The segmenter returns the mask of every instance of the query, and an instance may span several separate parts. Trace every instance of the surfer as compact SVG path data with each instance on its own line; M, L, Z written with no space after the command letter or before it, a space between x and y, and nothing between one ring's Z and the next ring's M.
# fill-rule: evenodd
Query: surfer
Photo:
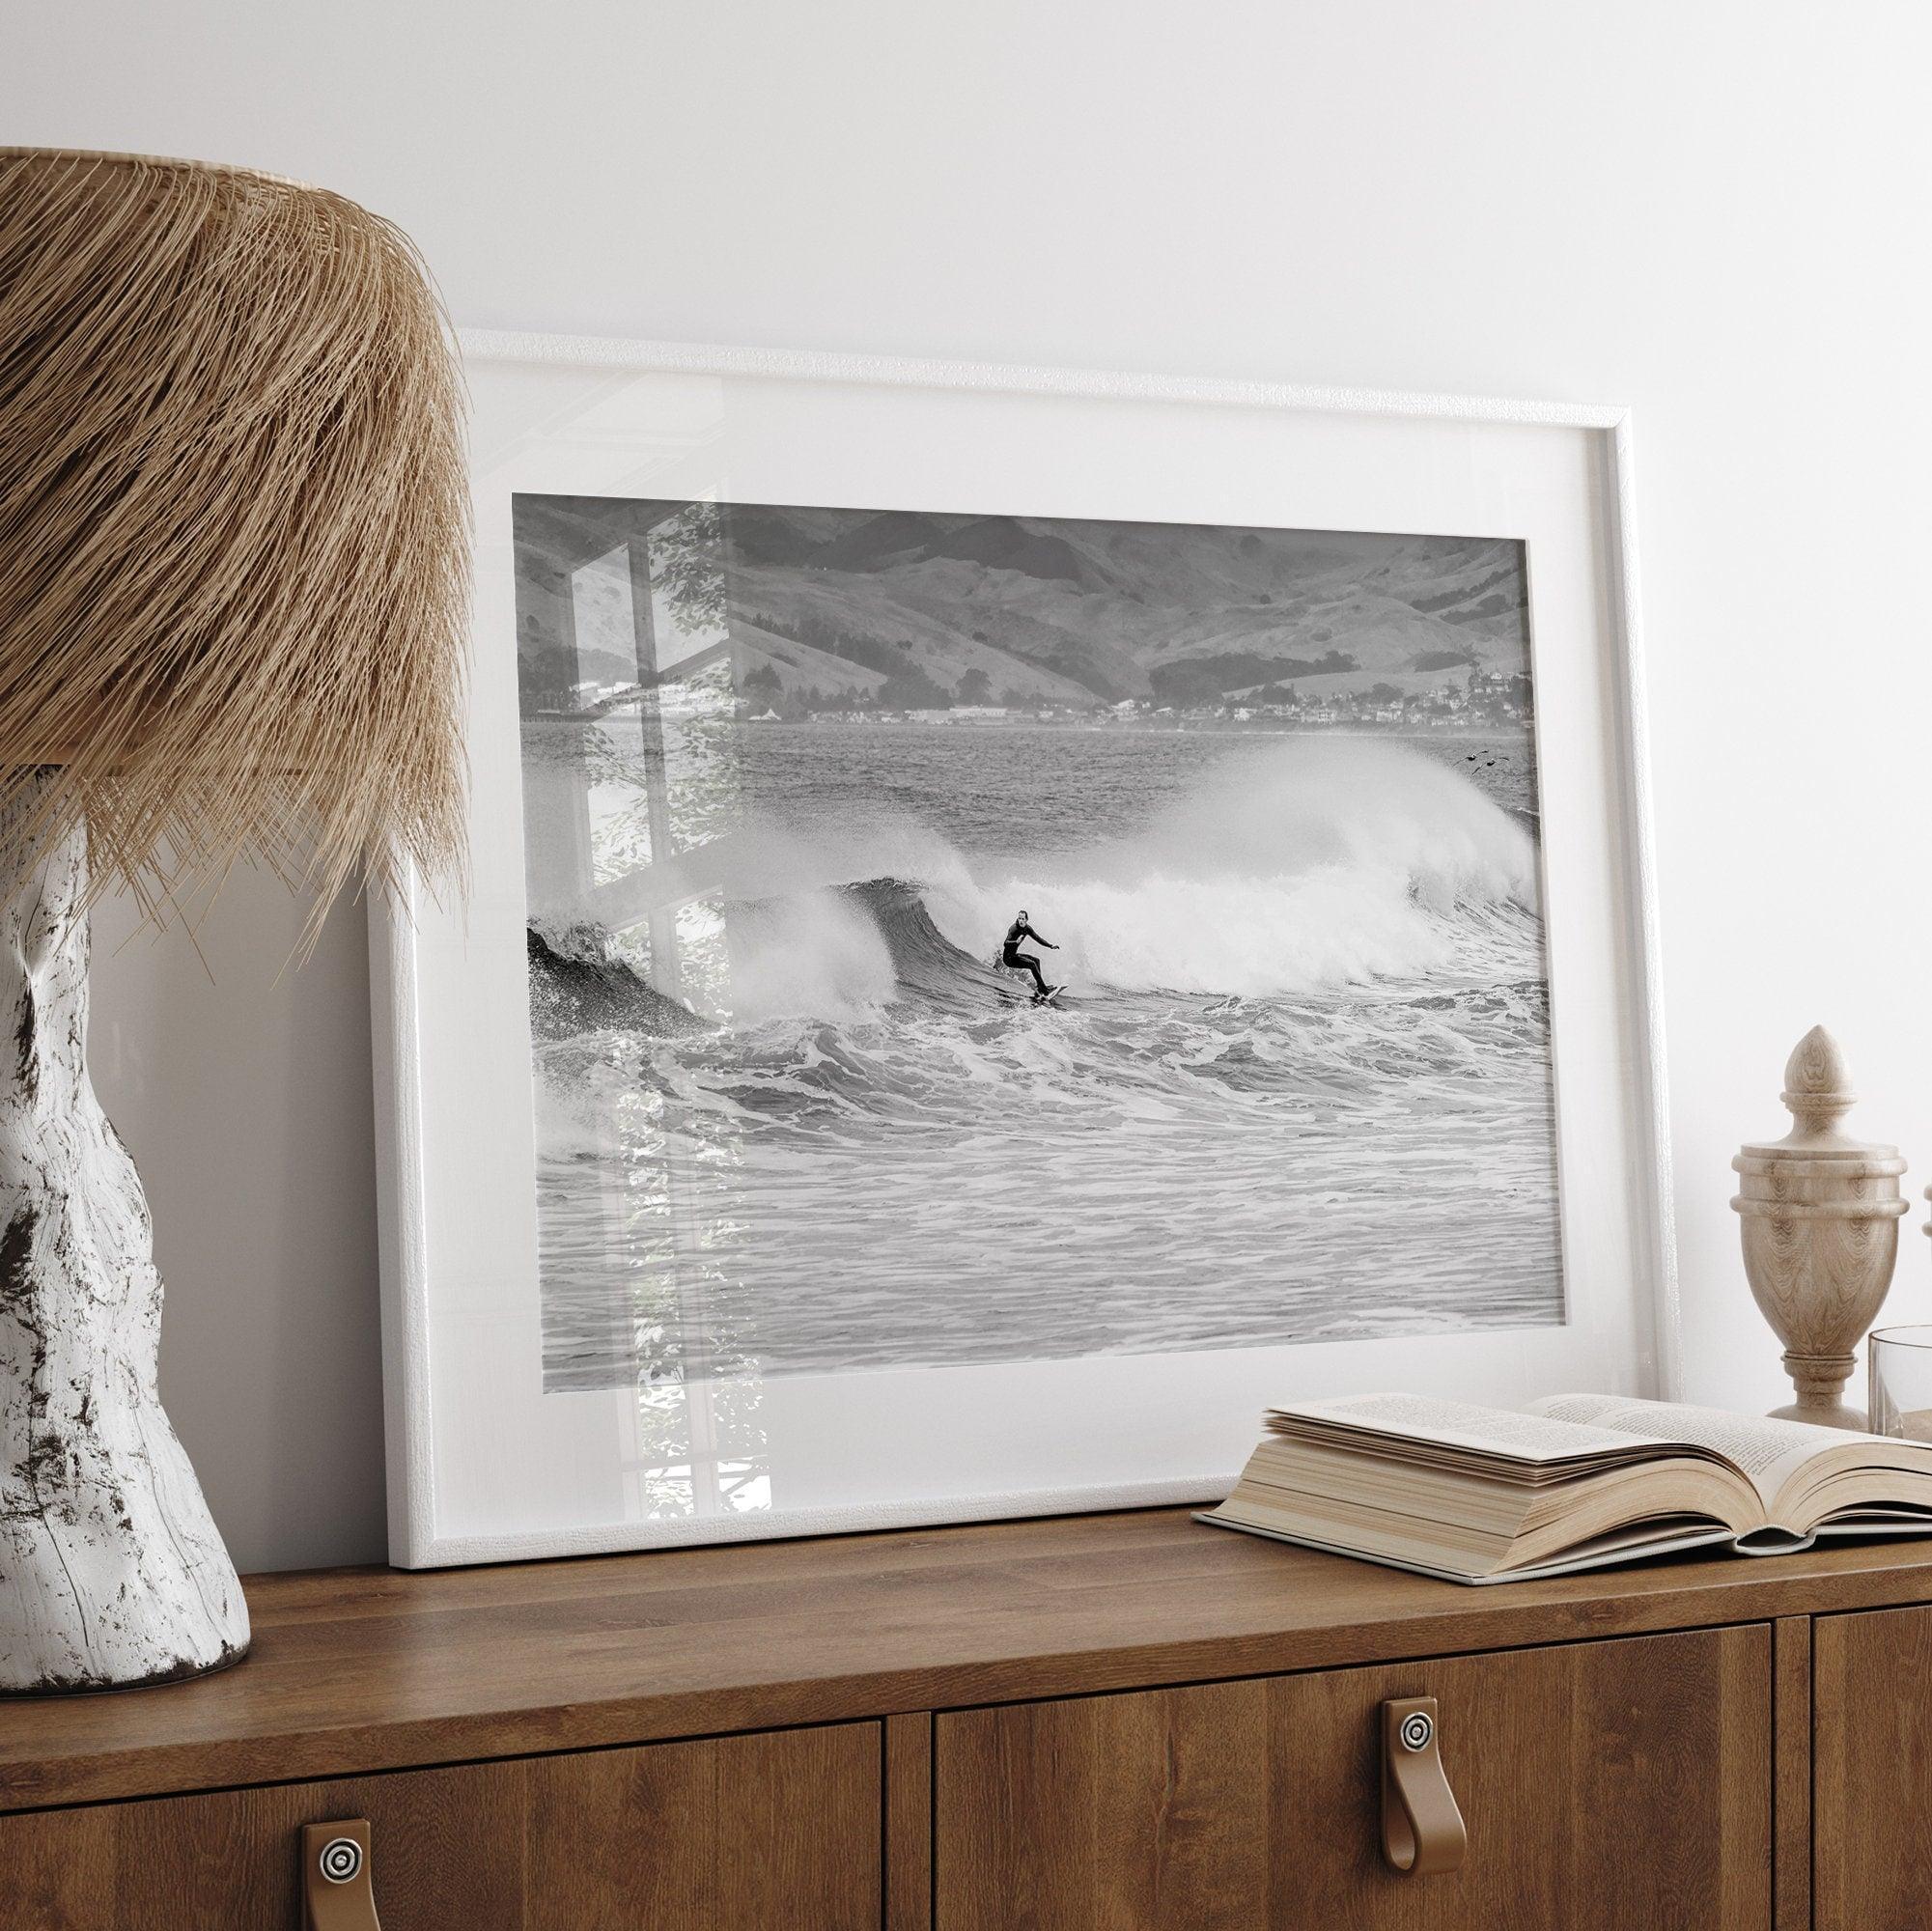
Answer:
M1030 939L1047 949L1060 949L1029 926L1027 911L1022 908L1005 936L1000 956L1000 965L1011 969L1027 969L1035 981L1035 999L1044 999L1058 989L1045 981L1038 959L1018 949L1022 939Z

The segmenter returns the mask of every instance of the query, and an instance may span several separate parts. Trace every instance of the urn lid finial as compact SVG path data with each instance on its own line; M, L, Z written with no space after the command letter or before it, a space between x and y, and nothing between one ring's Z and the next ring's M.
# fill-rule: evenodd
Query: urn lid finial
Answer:
M1839 1131L1839 1124L1858 1100L1841 1051L1834 1036L1822 1025L1813 1027L1798 1043L1786 1063L1781 1100L1793 1116L1793 1126L1783 1137L1746 1145L1734 1164L1742 1170L1753 1165L1785 1164L1795 1161L1886 1161L1896 1157L1895 1146L1859 1140Z
M1823 1025L1815 1025L1799 1041L1786 1063L1781 1100L1794 1116L1794 1128L1786 1137L1790 1144L1842 1141L1834 1128L1857 1101L1839 1045Z

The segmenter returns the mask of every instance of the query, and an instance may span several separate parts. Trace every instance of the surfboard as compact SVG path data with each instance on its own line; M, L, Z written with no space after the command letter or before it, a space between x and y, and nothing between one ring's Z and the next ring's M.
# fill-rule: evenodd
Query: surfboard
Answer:
M1034 996L1033 1003L1037 1005L1052 1004L1066 988L1064 982L1052 987L1045 993Z

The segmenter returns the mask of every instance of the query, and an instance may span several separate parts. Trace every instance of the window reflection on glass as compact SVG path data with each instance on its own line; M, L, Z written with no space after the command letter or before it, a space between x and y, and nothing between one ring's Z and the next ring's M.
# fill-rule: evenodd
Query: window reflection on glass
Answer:
M1156 523L845 506L527 498L518 504L536 1014L544 1105L546 1368L553 1385L663 1388L755 1362L764 1379L1559 1325L1563 1318L1526 548L1515 539ZM683 1413L640 1463L693 1491L708 1441Z
M637 1397L626 1460L629 1510L647 1517L769 1507L758 1374L734 1323L728 1274L737 1137L727 1115L690 1105L662 1073L662 1044L701 1029L732 1007L726 906L715 884L736 804L737 775L729 729L734 702L721 554L723 512L715 505L518 496L515 523L546 1390L610 1386L612 1359L630 1359Z

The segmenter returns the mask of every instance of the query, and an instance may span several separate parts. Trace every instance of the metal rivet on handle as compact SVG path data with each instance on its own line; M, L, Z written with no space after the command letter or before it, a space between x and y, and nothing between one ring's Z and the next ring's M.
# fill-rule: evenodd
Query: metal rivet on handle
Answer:
M1409 1714L1400 1723L1399 1734L1401 1745L1409 1751L1419 1752L1427 1748L1433 1736L1433 1721L1425 1712L1415 1711Z
M359 1844L348 1837L339 1837L326 1842L320 1854L319 1862L322 1875L331 1884L345 1884L353 1880L362 1868L363 1854Z

